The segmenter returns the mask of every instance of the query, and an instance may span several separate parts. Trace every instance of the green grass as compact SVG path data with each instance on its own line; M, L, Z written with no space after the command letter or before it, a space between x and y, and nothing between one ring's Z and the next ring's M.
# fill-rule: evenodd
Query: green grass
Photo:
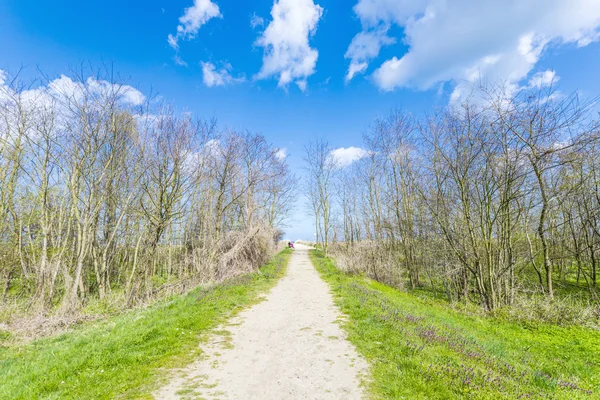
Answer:
M36 341L26 345L0 347L0 399L80 399L151 398L150 393L166 379L165 368L182 367L199 355L199 342L204 334L215 328L233 314L241 309L258 301L259 295L273 286L284 273L291 251L284 250L258 272L240 277L216 286L196 290L184 296L178 296L144 310L132 311L100 323L92 323L65 334Z
M350 320L343 324L351 341L370 364L372 373L367 386L372 397L386 399L445 399L454 398L477 399L507 399L530 398L575 399L600 398L600 332L587 328L575 326L564 327L538 323L521 324L490 317L462 313L440 300L415 297L360 276L349 276L339 271L332 262L317 251L311 251L311 259L323 278L330 284L338 305Z

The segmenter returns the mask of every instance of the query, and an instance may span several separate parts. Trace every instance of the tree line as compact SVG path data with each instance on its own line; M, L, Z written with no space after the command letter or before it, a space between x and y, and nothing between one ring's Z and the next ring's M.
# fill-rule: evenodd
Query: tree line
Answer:
M331 148L325 140L317 140L306 147L306 192L315 219L318 239L325 251L331 251L343 267L362 271L383 282L417 288L426 285L443 291L450 301L473 300L488 310L514 303L518 294L542 293L549 299L554 299L557 284L575 283L586 288L591 301L597 302L600 247L600 124L594 110L595 101L581 101L576 94L567 96L549 86L510 90L504 87L475 89L470 97L418 118L402 110L394 110L389 116L376 120L364 137L364 157L343 169L332 155Z
M22 299L32 308L47 310L56 307L71 311L83 305L89 296L104 298L117 290L129 304L149 299L163 288L190 280L197 282L223 279L244 268L255 268L268 257L280 225L288 212L294 189L294 179L281 152L259 134L219 128L214 120L203 120L177 111L154 98L146 98L136 90L115 78L109 69L102 69L86 80L84 73L52 80L42 77L34 84L26 85L17 77L0 76L0 278L3 301Z

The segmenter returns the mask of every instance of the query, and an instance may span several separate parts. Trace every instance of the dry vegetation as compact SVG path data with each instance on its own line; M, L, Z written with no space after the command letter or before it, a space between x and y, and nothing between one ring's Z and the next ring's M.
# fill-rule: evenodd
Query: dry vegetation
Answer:
M100 70L94 78L85 79L87 71L50 83L43 79L27 86L17 77L3 77L0 91L0 323L14 323L19 314L74 316L82 312L103 312L147 303L156 298L187 290L201 283L218 281L256 269L270 258L280 235L277 227L288 211L294 180L283 157L262 135L217 128L216 122L199 120L150 99L142 103L130 101L132 88L115 79L109 70Z
M334 256L343 269L366 274L383 283L444 297L451 303L476 303L484 310L507 313L516 318L546 317L551 320L594 321L597 326L600 315L598 306L600 255L600 132L594 109L596 102L581 102L576 95L566 96L550 88L529 88L507 95L504 88L490 90L478 88L468 100L419 119L398 110L375 122L364 138L365 157L348 168L341 168L330 155L331 149L324 140L307 146L307 192L317 227L318 240L325 253Z

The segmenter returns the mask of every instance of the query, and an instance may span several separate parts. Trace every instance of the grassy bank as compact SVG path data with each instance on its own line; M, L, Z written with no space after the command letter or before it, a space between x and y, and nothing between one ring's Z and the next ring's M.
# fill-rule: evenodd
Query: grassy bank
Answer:
M69 333L19 346L3 346L0 338L0 399L83 399L150 398L149 394L164 378L164 368L183 366L199 354L198 343L201 335L216 327L240 309L256 302L260 294L271 288L284 273L291 251L284 250L258 272L240 277L210 288L198 289L185 296L178 296L144 310L133 311L103 322L90 324Z
M332 262L317 251L311 251L311 258L323 278L330 284L339 306L350 318L345 325L350 339L372 367L372 379L368 386L373 397L385 399L437 399L460 398L472 399L527 398L577 399L600 398L600 332L584 327L563 327L546 324L521 324L484 316L467 315L453 309L442 301L418 298L360 276L351 276L341 273Z

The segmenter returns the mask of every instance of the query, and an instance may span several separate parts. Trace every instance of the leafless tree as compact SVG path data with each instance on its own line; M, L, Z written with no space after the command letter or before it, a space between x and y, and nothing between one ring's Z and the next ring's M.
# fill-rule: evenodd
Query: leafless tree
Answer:
M223 278L258 267L273 248L273 239L289 211L293 197L295 180L280 152L261 135L219 129L214 121L203 121L158 102L151 96L142 103L132 87L116 77L109 65L93 72L86 68L54 81L43 76L35 85L23 85L17 78L0 85L0 273L3 301L21 301L24 308L48 312L77 310L93 297L102 299L114 294L131 305L170 290L185 290L200 282Z

